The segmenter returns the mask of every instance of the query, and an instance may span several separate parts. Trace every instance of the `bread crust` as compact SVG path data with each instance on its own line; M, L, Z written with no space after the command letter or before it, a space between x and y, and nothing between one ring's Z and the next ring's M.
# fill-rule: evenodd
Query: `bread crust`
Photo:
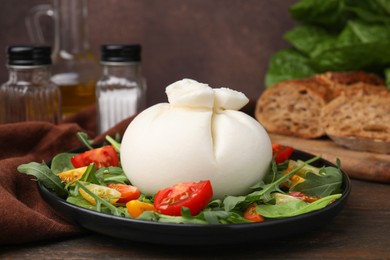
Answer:
M331 99L333 99L345 92L349 92L350 93L359 89L360 88L364 88L364 91L368 93L374 92L378 89L386 89L385 82L382 78L374 74L360 71L355 72L330 72L314 75L312 78L320 84L324 84L327 85L331 92Z

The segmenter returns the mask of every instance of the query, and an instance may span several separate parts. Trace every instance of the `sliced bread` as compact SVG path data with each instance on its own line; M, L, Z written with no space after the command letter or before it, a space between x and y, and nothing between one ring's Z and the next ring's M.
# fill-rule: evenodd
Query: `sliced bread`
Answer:
M327 86L312 79L304 80L290 80L279 83L265 90L258 100L256 106L255 117L269 132L287 135L291 135L306 138L316 138L325 134L321 124L321 111L323 106L329 102L331 92Z
M339 137L352 137L369 139L390 142L390 92L386 90L381 90L366 84L358 84L343 93L323 107L321 114L321 125L327 135Z

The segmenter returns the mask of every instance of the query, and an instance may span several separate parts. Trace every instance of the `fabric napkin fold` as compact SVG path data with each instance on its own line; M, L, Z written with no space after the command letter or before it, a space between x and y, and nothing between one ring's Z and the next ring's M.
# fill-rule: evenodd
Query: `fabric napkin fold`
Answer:
M122 137L128 125L134 117L129 118L121 122L101 135L96 136L96 107L92 106L70 117L57 125L43 122L26 122L0 125L0 245L19 244L23 243L77 235L83 232L81 228L62 219L41 197L33 177L18 172L17 167L22 164L32 162L50 161L56 154L69 151L83 146L76 136L77 132L86 132L90 138L94 138L95 143L99 143L105 140L106 135L115 136L118 132ZM242 111L253 116L255 103L251 101Z
M77 138L76 133L81 131L87 133L90 138L96 138L97 142L103 141L106 134L115 135L116 133L123 134L131 120L131 118L124 121L100 136L96 136L96 108L93 106L65 120L58 125L42 122L26 122L0 125L0 244L15 244L75 235L83 232L80 228L64 220L45 202L41 198L33 176L29 176L18 172L17 167L22 164L32 162L50 161L54 155L75 149L83 146Z

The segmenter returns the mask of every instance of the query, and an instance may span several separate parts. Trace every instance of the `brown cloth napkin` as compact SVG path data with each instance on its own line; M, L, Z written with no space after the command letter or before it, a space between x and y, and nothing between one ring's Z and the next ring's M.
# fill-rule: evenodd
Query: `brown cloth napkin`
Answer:
M124 120L100 136L96 136L96 108L93 106L65 120L58 125L42 122L28 122L0 125L0 244L18 244L22 243L76 235L84 232L80 228L63 220L49 205L44 202L40 196L36 183L32 181L33 177L18 172L17 167L23 163L48 161L55 155L61 152L66 152L83 146L77 138L76 133L81 131L85 132L98 143L104 141L106 135L115 136L116 132L122 136L133 117ZM251 101L242 111L253 116L255 103Z
M48 162L56 154L78 148L83 146L76 136L77 132L82 131L87 133L90 138L95 138L96 130L96 108L93 106L65 120L58 125L42 122L26 122L0 125L0 244L17 244L34 241L81 234L82 229L67 222L57 215L51 207L44 202L40 196L36 183L32 181L33 177L18 172L17 167L21 164L32 162ZM123 134L132 118L129 118L95 139L99 141L104 140L105 134L115 135L115 133Z

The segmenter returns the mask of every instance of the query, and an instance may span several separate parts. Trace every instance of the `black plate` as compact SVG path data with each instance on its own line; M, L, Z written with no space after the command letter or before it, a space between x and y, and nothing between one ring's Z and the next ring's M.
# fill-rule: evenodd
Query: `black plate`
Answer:
M273 239L285 237L305 232L311 231L330 222L343 208L350 193L351 188L351 184L347 175L343 171L342 196L333 203L318 211L284 219L269 220L259 223L237 224L219 224L207 225L163 223L131 219L115 216L86 209L69 203L64 200L45 188L42 184L38 183L39 190L44 200L55 209L60 216L88 230L114 237L136 241L161 244L180 245L207 245L241 243ZM314 157L313 155L300 151L295 150L291 159L307 160ZM335 165L325 160L321 159L312 164L318 167Z

